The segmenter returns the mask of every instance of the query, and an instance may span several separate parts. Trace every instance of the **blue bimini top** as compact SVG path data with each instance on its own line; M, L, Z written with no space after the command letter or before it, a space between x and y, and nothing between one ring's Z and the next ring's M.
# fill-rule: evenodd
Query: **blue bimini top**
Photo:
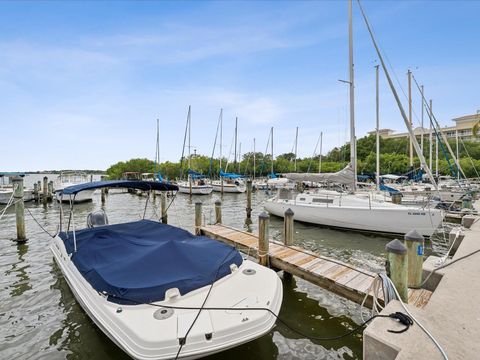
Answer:
M76 231L77 252L74 252L73 236L72 232L58 234L65 243L67 253L72 254L71 259L79 271L95 290L107 293L109 301L121 304L131 304L146 303L164 300L166 290L177 287L182 295L210 284L231 273L230 264L242 265L242 258L238 251L229 245L201 236L195 236L185 230L165 224L148 220L142 220L134 222L104 226Z

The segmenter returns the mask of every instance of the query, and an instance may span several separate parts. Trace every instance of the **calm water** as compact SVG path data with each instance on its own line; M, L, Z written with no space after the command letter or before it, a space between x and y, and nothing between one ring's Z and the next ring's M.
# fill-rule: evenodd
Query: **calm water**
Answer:
M92 322L77 303L54 260L49 248L50 237L44 233L26 212L27 243L18 245L12 240L15 236L15 214L11 208L0 221L0 359L129 359ZM318 336L328 337L344 333L360 322L359 306L297 278L283 281L284 297L280 317L303 332ZM217 359L357 359L362 357L362 338L360 334L337 341L313 342L298 336L279 324L271 332L260 339L208 358ZM361 267L376 271L383 270L385 255L385 244L392 239L328 229L295 223L296 243L305 247ZM262 192L257 192L253 197L252 225L245 224L246 194L225 194L222 199L223 209L222 219L225 224L254 231L257 230L257 216L262 210L262 203L268 197ZM214 219L214 202L220 195L190 198L179 193L169 211L169 223L193 231L194 203L200 200L204 206L204 220L207 224ZM112 224L142 218L146 198L127 194L108 194L104 208ZM30 203L25 205L42 225L53 234L56 230L59 214L59 204L38 205ZM102 207L99 194L95 194L93 202L76 206L76 228L84 227L87 214ZM281 240L283 224L281 219L271 217L270 232L272 237ZM427 252L441 253L447 244L440 235L433 243L427 244ZM146 218L158 219L159 210L149 208ZM44 176L32 175L26 178L26 183L31 184Z

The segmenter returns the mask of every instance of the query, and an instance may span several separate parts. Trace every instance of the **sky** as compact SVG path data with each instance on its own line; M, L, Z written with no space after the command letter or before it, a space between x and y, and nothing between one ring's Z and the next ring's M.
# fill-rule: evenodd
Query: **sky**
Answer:
M274 156L292 151L297 125L299 129L298 157L313 155L319 135L323 131L323 154L349 140L348 85L338 81L348 79L348 17L346 1L174 1L69 1L0 2L0 171L34 171L52 169L105 169L117 162L139 157L155 159L156 119L160 121L160 161L178 161L181 155L188 105L192 106L192 152L211 156L219 113L223 108L223 155L231 154L235 120L238 116L238 138L242 153L253 150L254 137L257 151L265 152L270 127L274 127ZM403 105L407 107L407 70L411 68L417 81L425 86L425 97L433 99L433 111L442 125L452 125L452 118L475 113L480 107L480 50L479 1L364 1L363 5L388 64ZM357 138L375 129L375 69L378 59L355 1L354 4L355 113ZM382 72L380 78L380 127L403 132L407 130ZM414 126L419 126L421 119L420 95L413 84Z

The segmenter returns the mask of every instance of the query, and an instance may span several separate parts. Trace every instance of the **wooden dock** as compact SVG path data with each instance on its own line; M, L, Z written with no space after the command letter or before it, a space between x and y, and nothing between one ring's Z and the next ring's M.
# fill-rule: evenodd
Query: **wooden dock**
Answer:
M369 290L373 281L377 277L376 273L360 269L337 260L323 256L296 246L287 246L279 242L270 240L268 256L270 267L284 271L304 279L312 283L357 303L361 303ZM258 246L259 240L257 235L243 231L221 224L206 225L199 228L201 234L234 246L240 251L254 257L258 257ZM408 303L422 309L430 299L432 292L422 289L417 290L409 289ZM364 306L372 307L372 295L370 292ZM379 301L383 303L383 296L380 296Z

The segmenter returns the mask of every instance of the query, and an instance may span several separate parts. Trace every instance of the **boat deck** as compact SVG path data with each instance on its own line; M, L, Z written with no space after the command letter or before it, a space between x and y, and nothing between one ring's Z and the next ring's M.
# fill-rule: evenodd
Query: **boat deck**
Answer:
M372 307L372 295L370 290L373 280L377 277L376 273L370 272L331 258L323 256L296 246L287 246L279 242L270 240L269 245L269 262L271 267L282 270L306 280L316 285L357 303L361 303L368 292L368 296L364 306ZM202 235L221 241L234 246L239 250L253 257L258 257L258 236L254 234L243 231L221 224L201 226L200 230ZM422 289L417 290L409 289L409 304L422 308L428 303L432 292ZM382 295L378 301L383 302Z

